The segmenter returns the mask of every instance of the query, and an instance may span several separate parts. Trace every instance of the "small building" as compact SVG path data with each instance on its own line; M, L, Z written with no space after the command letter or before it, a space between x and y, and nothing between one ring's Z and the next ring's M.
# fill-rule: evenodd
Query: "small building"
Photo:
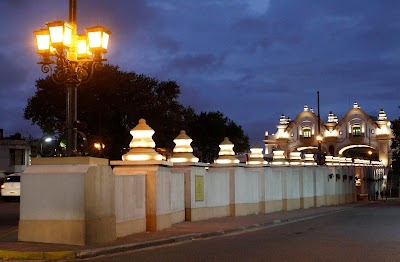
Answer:
M3 133L3 129L0 129L0 171L6 174L19 173L23 172L30 163L31 146L29 141L23 138L22 138L21 134L17 133L8 137L4 137Z
M380 110L378 117L369 116L361 109L357 102L355 102L352 109L349 110L340 121L334 113L330 112L328 116L327 122L322 121L306 104L304 107L303 112L299 113L294 120L282 115L276 132L272 135L265 134L265 154L271 153L276 148L282 148L286 157L292 152L310 152L317 153L319 145L317 138L319 132L322 138L321 145L321 153L326 156L362 158L372 160L380 160L386 168L390 165L391 157L391 140L393 136L390 122L387 118L384 109Z

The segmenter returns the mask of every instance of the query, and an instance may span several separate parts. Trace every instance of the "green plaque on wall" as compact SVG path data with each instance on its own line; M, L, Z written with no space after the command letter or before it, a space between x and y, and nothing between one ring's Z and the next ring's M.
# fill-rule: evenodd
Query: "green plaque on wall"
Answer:
M195 201L204 201L204 176L195 176Z

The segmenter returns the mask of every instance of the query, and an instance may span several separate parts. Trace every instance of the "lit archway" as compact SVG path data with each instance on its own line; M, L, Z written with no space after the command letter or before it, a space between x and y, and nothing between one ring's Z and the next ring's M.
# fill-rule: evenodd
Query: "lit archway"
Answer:
M338 155L339 153L339 156L343 155L343 152L350 149L355 148L370 148L374 150L377 150L373 147L368 145L348 145L350 146L346 146L339 150Z

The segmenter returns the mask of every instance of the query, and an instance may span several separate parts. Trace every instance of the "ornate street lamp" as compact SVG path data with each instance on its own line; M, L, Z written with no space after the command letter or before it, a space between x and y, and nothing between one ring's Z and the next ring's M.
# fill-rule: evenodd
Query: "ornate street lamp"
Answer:
M78 154L77 149L77 88L80 84L88 82L92 78L94 71L102 68L105 54L107 54L108 42L111 32L102 26L97 26L86 29L86 35L77 35L76 16L76 0L69 0L69 22L61 21L46 22L47 28L34 31L36 38L37 48L37 52L43 59L39 62L42 72L50 74L55 83L64 85L67 91L66 104L67 156L73 156Z

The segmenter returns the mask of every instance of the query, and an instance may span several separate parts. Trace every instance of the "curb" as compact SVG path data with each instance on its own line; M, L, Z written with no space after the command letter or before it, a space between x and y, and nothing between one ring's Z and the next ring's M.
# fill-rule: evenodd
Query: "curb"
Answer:
M72 251L47 252L22 252L18 251L0 250L0 258L3 259L8 259L29 260L69 260L76 259L76 252Z
M131 251L175 243L218 237L234 234L247 231L254 231L269 228L319 217L341 212L347 211L363 204L351 207L349 207L344 209L336 210L324 213L293 218L294 219L274 220L274 221L237 227L228 229L202 233L196 233L171 237L162 239L138 243L127 244L114 246L90 249L79 251L42 252L31 252L0 250L0 259L38 260L68 260L90 258L102 255Z

